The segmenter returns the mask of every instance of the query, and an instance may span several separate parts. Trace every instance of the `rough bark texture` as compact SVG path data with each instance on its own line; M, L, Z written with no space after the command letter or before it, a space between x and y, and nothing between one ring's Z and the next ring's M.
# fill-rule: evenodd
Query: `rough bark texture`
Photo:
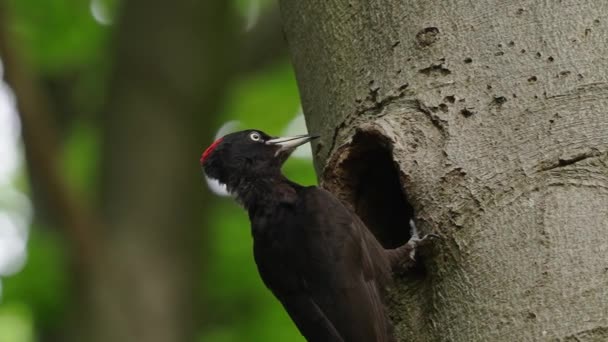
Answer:
M424 273L400 279L390 307L401 341L608 341L608 59L608 2L588 0L538 1L460 0L394 1L282 1L282 14L310 131L323 134L315 149L317 169L323 172L323 184L352 205L386 245L395 244L408 237L393 231L406 228L404 220L412 205L422 231L439 231L445 240L424 258ZM385 209L400 200L401 214Z

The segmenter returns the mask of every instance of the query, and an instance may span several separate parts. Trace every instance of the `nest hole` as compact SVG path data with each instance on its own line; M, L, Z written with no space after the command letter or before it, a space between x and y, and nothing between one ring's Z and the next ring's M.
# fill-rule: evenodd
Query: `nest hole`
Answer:
M402 188L399 169L393 159L390 141L384 136L376 132L358 132L353 139L349 155L343 163L341 169L344 188L342 190L358 215L385 248L395 248L407 242L410 237L410 227L409 222L414 216L414 210Z

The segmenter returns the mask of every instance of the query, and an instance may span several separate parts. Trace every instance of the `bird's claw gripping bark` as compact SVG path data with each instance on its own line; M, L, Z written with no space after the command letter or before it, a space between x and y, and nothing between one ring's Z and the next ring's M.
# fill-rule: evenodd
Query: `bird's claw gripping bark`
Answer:
M432 244L433 240L442 238L439 235L432 233L427 234L420 238L415 224L412 218L409 223L410 223L410 227L411 237L406 244L410 250L409 256L411 260L415 260L416 251L419 247L423 247Z
M417 249L432 244L433 240L442 238L438 235L432 233L424 235L421 239L419 236L414 221L410 219L410 230L411 238L403 245L395 249L387 250L387 254L392 271L398 273L409 271L416 263L416 259L415 258Z
M414 248L425 246L430 244L436 239L440 239L442 238L438 235L433 233L430 233L425 235L421 238L413 236L407 243L411 245Z
M409 258L414 261L416 260L416 251L421 247L428 246L432 244L433 240L440 239L439 235L430 233L425 235L421 238L415 237L410 238L406 244L409 248L410 252L409 253Z

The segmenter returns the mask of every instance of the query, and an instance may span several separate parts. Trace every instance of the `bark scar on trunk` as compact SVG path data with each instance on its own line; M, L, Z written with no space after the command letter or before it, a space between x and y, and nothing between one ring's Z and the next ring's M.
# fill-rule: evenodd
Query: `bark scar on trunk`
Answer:
M585 152L581 152L575 155L570 157L559 158L554 162L546 161L540 163L540 171L547 171L562 167L568 166L579 162L587 159L597 157L602 154L596 149L589 152L590 151Z

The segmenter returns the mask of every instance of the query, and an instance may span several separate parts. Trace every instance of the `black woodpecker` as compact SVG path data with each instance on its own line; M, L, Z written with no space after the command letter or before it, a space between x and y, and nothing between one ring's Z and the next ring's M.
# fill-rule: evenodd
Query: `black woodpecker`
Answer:
M384 303L385 292L392 279L392 271L413 265L416 248L429 242L436 235L430 234L419 239L412 221L412 238L404 245L395 249L385 250L357 215L347 208L330 192L315 186L302 186L291 181L282 174L281 167L295 148L316 138L312 135L274 138L259 130L247 130L229 134L217 140L206 149L199 160L205 175L224 184L249 213L254 244L254 255L259 273L263 281L281 303L304 337L310 342L396 342Z

